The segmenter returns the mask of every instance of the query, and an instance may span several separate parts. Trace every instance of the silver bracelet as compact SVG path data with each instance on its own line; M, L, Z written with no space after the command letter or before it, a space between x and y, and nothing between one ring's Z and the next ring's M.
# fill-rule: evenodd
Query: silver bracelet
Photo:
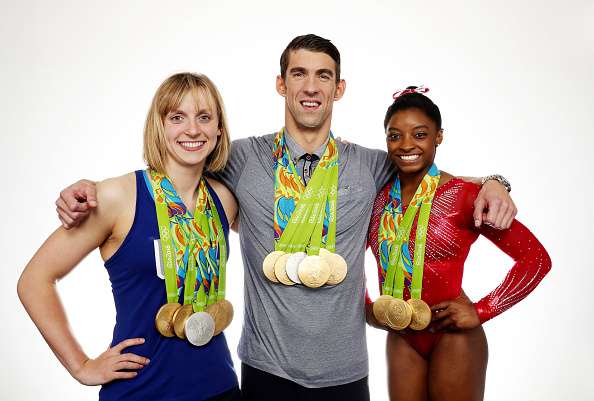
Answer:
M496 180L506 188L507 192L511 192L511 185L509 181L504 177L503 176L498 174L493 174L495 175L490 175L486 176L481 179L481 186L485 184L487 181L492 180Z

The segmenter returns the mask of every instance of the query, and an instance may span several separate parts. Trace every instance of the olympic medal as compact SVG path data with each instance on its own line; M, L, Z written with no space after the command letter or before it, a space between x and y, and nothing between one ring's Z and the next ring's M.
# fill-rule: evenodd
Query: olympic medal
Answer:
M289 286L295 284L288 276L286 270L286 263L288 259L291 255L290 253L286 253L277 258L274 267L274 273L278 281L283 284Z
M410 299L406 301L412 307L412 315L411 322L409 327L414 330L423 330L430 324L432 315L431 310L427 303L420 299Z
M327 282L331 272L330 266L322 257L315 255L311 255L302 260L298 267L298 276L303 284L311 288L317 288L322 286Z
M390 300L386 313L386 322L387 326L394 330L402 330L409 326L411 321L412 313L412 309L410 305L403 300L398 298L393 298L395 299Z
M347 274L347 264L344 258L337 253L333 253L327 250L322 248L320 251L319 256L323 258L330 265L331 269L331 273L326 285L336 285L342 282L345 278Z
M285 269L287 275L291 281L297 284L301 284L301 280L299 279L298 272L298 267L301 262L308 255L304 252L297 252L291 254L286 263Z
M215 323L215 327L213 336L217 336L219 334L228 327L231 322L233 318L234 312L232 304L228 300L223 299L218 301L214 304L210 305L206 308L206 312L211 315Z
M275 274L274 269L275 263L277 259L286 252L280 251L273 251L264 258L263 265L263 271L265 276L271 281L277 283L279 282Z
M159 309L156 315L155 320L155 325L158 332L162 335L166 337L173 337L175 333L173 325L173 316L176 310L182 306L178 303L166 303Z
M389 304L393 297L388 295L382 295L374 302L372 307L373 313L377 321L383 325L387 325L387 321L386 314Z
M185 339L186 337L184 331L186 321L190 316L193 312L192 304L185 304L179 308L175 311L172 317L173 326L175 335L181 339Z
M187 319L185 326L185 334L189 342L194 345L199 346L207 344L213 336L215 329L215 322L211 315L206 312L196 312Z

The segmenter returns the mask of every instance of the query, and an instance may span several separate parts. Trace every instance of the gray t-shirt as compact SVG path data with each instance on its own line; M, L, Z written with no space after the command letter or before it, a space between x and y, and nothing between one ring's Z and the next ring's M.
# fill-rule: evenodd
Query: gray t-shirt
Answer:
M228 166L218 176L234 193L239 203L239 235L244 268L244 323L238 350L239 358L247 365L290 380L307 387L328 387L353 382L368 375L364 305L365 299L364 255L366 247L366 236L374 198L379 189L386 183L392 171L391 165L384 151L368 149L357 145L337 143L339 152L339 168L337 214L336 251L345 258L348 264L348 275L340 285L311 289L302 285L286 286L269 282L262 272L262 262L266 255L274 250L273 212L274 208L274 177L272 153L274 134L237 140L232 143ZM291 157L297 159L306 153L293 141L287 140Z

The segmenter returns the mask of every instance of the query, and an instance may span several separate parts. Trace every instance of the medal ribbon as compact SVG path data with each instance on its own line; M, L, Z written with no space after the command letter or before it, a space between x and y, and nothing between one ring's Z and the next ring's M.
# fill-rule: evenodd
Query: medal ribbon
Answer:
M189 212L177 194L169 178L152 170L149 170L150 181L152 186L161 241L167 298L168 303L178 302L182 280L184 284L184 304L192 304L194 312L204 310L206 306L220 299L224 299L225 293L226 260L227 246L218 212L203 177L200 181L197 190L197 200L194 215Z
M440 172L434 163L421 182L409 204L406 213L402 213L402 200L399 176L391 187L388 204L384 207L378 232L378 241L382 271L382 294L389 295L402 299L405 282L410 289L411 299L421 299L424 260L428 222L433 199L440 177ZM408 246L410 234L415 217L420 208L415 240L414 262L412 262Z
M274 231L275 243L275 250L290 252L295 252L307 250L308 254L317 255L322 244L331 252L335 252L336 220L336 208L338 177L338 151L333 137L331 133L326 149L306 187L298 174L285 141L285 129L283 128L275 137L273 152L275 175Z

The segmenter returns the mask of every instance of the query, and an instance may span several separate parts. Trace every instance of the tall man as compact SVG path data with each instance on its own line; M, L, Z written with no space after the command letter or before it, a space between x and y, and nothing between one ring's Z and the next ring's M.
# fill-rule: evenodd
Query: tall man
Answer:
M242 391L246 400L270 401L289 400L368 400L368 362L366 345L364 304L365 294L364 259L367 227L375 194L385 183L393 172L385 152L350 144L337 143L338 165L336 252L344 257L348 265L348 273L342 284L314 289L303 286L287 286L271 283L262 272L263 259L275 248L275 167L273 157L276 133L258 137L251 137L234 141L228 165L219 177L234 193L240 205L239 234L244 267L244 323L238 351L242 364ZM329 143L333 103L343 96L347 84L340 77L340 54L331 42L315 35L306 35L293 38L281 56L281 73L276 79L277 92L285 99L285 146L303 183L307 185ZM490 206L487 221L502 228L508 225L515 214L515 209L503 186L489 180L479 196L476 218L479 224L483 218L483 205ZM92 200L94 188L87 182L80 182L63 191L57 202L63 224L70 225L88 211L89 203L77 202L74 195Z

